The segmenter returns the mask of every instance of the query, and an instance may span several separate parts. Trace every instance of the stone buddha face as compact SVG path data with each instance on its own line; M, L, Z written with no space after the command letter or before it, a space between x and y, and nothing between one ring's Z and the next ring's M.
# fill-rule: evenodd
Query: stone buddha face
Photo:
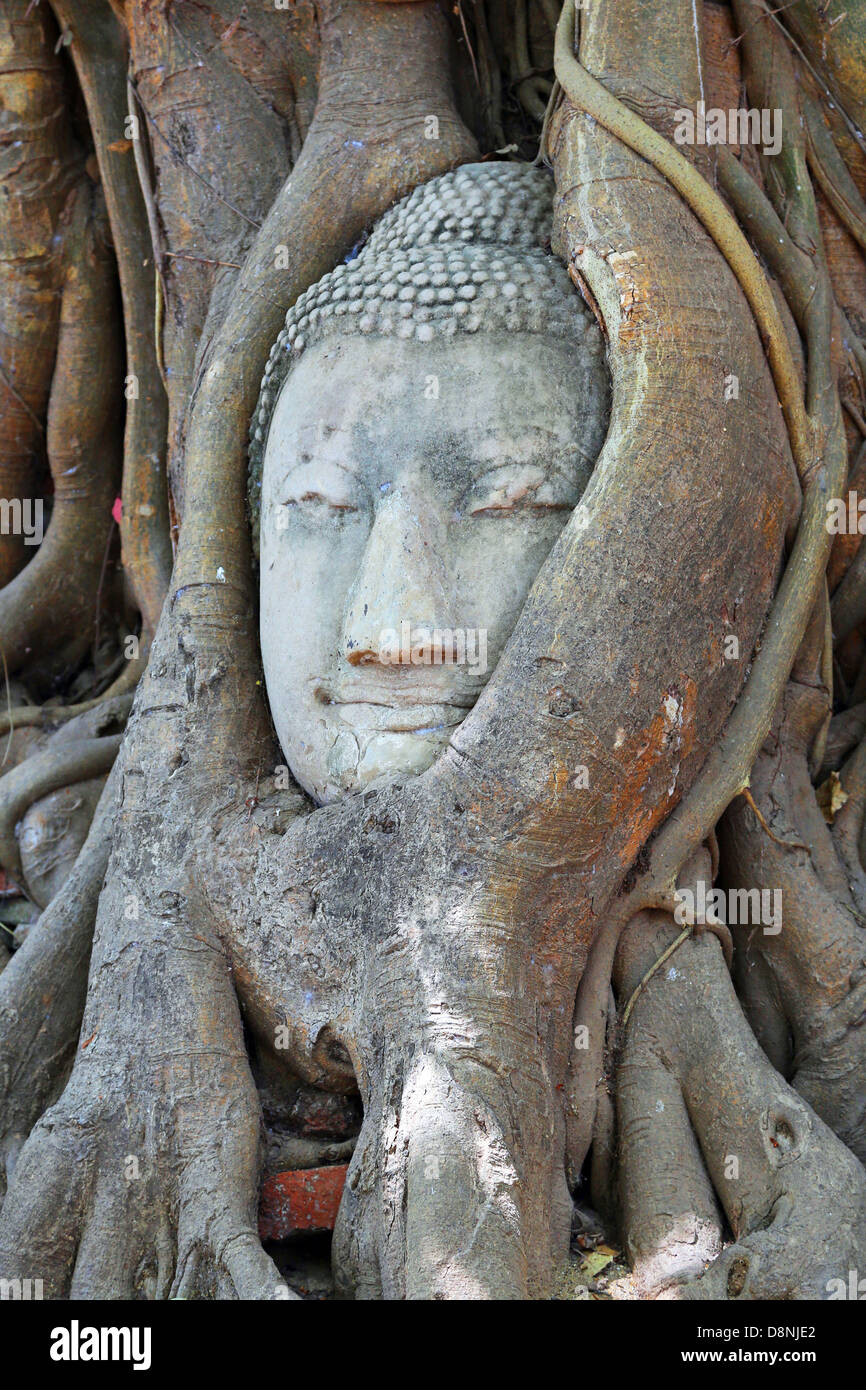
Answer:
M276 394L262 394L270 412L261 458L260 532L260 635L266 685L275 727L288 764L300 785L319 803L430 766L479 696L517 620L529 589L587 483L607 426L607 381L594 325L584 326L578 347L560 334L516 329L479 317L468 331L405 333L344 331L305 346Z

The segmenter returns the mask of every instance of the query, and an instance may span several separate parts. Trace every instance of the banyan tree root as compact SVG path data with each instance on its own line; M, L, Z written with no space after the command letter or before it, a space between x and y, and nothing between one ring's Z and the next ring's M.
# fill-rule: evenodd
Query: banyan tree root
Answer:
M76 190L71 202L64 249L66 272L62 293L58 342L47 420L47 449L54 485L53 512L42 543L28 566L0 592L0 640L9 672L40 665L45 674L60 674L74 666L94 643L100 592L112 522L111 510L119 479L119 421L123 398L121 383L123 356L116 301L116 274L101 191L86 180Z
M718 941L708 934L686 939L638 995L626 1029L617 1070L620 1211L627 1248L644 1293L700 1299L824 1299L866 1259L866 1171L850 1151L778 1073L760 1047L739 1006ZM638 916L624 933L617 959L616 984L621 1004L629 998L653 960L676 939L680 929L667 914L655 913ZM726 1234L722 1212L734 1241L723 1246Z
M131 694L107 697L62 724L47 740L43 736L38 750L0 779L0 862L38 907L45 908L66 880L84 843L133 702ZM9 862L3 860L4 844Z
M125 579L140 609L145 640L152 639L169 582L172 563L165 468L167 401L158 368L154 328L155 281L154 254L136 168L133 143L123 139L128 123L126 85L127 49L120 23L106 0L56 0L51 6L60 24L82 89L103 185L121 289L126 357L126 414L122 477L121 556Z
M63 256L58 254L64 211L73 186L82 176L82 159L72 140L72 125L65 108L65 83L61 56L56 52L57 31L45 6L32 5L26 0L11 0L4 8L0 56L0 105L5 118L0 139L4 192L0 212L0 498L31 508L40 497L45 450L45 417L55 357L63 267ZM0 586L6 585L34 554L34 538L21 526L5 525L0 536Z
M118 778L109 777L83 849L62 893L56 895L0 977L0 1194L2 1198L17 1155L38 1117L59 1093L66 1078L78 1038L84 1003L93 926L108 859L118 797Z
M738 952L746 975L758 968L765 983L756 995L773 997L793 1046L779 1058L792 1085L862 1161L866 1160L866 1098L862 1081L866 1064L866 928L858 895L857 865L852 874L846 860L848 820L858 812L862 826L863 792L856 793L850 779L862 757L839 780L854 793L838 813L832 831L819 810L808 769L808 749L822 711L815 689L791 683L775 727L756 763L751 780L751 793L771 835L757 825L754 811L742 801L734 802L720 825L724 887L779 907L769 925L750 911L748 923L735 927ZM752 1000L746 999L747 1013L752 1017Z

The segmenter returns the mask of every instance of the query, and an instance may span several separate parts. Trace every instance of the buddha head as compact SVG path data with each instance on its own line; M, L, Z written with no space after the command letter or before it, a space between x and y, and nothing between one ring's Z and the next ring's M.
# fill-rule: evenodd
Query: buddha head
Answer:
M511 633L536 575L587 484L607 428L608 382L600 331L549 248L553 185L546 171L519 164L469 164L418 188L382 218L358 255L322 278L295 302L269 357L250 437L250 505L260 573L260 634L266 689L283 752L296 780L319 803L431 765L477 699Z

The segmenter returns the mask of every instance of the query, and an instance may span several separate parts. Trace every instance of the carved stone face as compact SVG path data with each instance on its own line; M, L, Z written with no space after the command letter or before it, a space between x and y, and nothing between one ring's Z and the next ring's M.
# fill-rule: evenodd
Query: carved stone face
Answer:
M390 776L423 771L434 761L477 698L515 624L537 572L584 490L605 433L607 381L600 356L589 380L575 380L574 358L566 343L530 334L481 333L426 343L346 336L308 349L288 377L275 406L264 456L261 521L261 642L268 697L283 751L296 780L320 803Z

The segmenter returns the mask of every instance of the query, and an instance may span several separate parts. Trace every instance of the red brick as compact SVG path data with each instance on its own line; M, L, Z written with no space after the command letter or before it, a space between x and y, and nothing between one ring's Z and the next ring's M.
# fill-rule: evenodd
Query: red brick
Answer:
M263 1240L281 1240L298 1233L333 1230L348 1169L347 1165L331 1165L312 1169L285 1171L266 1178L263 1185L259 1213L259 1234Z

